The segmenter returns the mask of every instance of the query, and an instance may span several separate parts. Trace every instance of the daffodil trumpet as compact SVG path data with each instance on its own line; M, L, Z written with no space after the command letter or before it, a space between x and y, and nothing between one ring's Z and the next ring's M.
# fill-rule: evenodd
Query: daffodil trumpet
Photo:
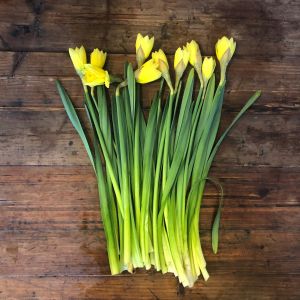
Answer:
M201 56L199 44L193 40L175 51L174 59L175 85L172 81L172 73L166 55L162 49L152 52L155 38L138 34L136 41L136 55L137 67L133 68L131 64L125 63L123 79L113 74L105 68L107 53L97 48L93 50L88 60L84 47L69 49L70 58L83 86L85 107L92 134L92 141L83 127L70 98L61 83L57 80L57 89L70 120L81 139L94 170L98 186L101 213L107 245L108 260L112 276L125 270L132 272L137 268L149 269L153 267L163 273L172 272L184 286L191 287L201 274L205 281L209 279L208 266L203 255L199 226L201 206L207 181L213 182L222 191L220 184L209 176L210 167L223 140L234 125L259 96L261 92L256 92L247 102L226 130L222 133L218 134L224 97L228 65L235 51L236 43L232 38L222 37L216 44L216 56L220 66L220 80L217 84L215 74L216 60L212 57ZM154 94L147 118L143 111L141 91L142 86L161 79L160 89ZM217 254L219 242L219 232L222 204L221 199L212 227L212 251ZM194 93L196 86L196 76L200 82L198 94ZM183 76L188 68L188 64L192 65L187 76ZM166 84L168 91L163 88Z

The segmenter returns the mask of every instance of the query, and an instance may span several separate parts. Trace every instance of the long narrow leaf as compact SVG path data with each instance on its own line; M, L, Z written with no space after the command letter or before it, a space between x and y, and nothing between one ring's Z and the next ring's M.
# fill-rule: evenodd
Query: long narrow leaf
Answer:
M250 106L254 104L254 102L258 99L261 94L261 91L256 91L253 95L247 102L241 110L228 127L219 139L215 146L214 147L210 156L208 160L206 168L209 168L222 142L226 136L232 128L240 118L247 110Z
M78 133L83 143L91 162L94 169L95 171L95 164L93 155L89 144L88 141L76 112L76 111L71 101L69 96L64 88L58 79L56 82L56 86L67 114L72 124Z

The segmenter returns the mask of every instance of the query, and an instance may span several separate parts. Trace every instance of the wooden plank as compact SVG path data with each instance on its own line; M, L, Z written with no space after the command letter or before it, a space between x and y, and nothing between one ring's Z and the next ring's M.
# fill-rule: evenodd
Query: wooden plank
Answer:
M39 111L32 110L2 109L0 113L0 141L2 146L0 150L0 165L90 165L83 146L80 140L63 110ZM299 140L298 135L300 124L300 120L297 114L278 114L275 119L273 115L252 112L248 112L230 134L223 144L216 158L215 165L240 166L258 165L295 167L299 166L300 159L299 155ZM235 114L231 113L224 113L221 130L232 120ZM83 124L88 124L86 117Z
M68 55L64 53L28 53L0 52L0 89L3 91L0 96L0 106L7 107L63 107L57 94L54 82L56 78L62 79L76 106L82 108L82 89L79 78L76 75ZM265 60L254 58L235 58L230 66L229 71L225 105L226 109L237 111L255 90L260 89L263 91L262 96L254 107L258 111L293 111L299 107L299 102L298 95L300 91L297 83L300 79L299 64L298 60L293 58L273 59ZM135 59L135 55L109 55L107 68L114 74L121 75L123 68L123 63L127 60L134 63ZM148 107L153 95L158 87L158 83L144 86L143 103L144 107ZM16 95L16 90L22 90L22 95ZM168 57L171 65L172 57Z
M110 274L106 251L106 244L103 231L99 229L94 230L69 230L65 229L55 230L47 230L39 229L2 231L0 235L1 241L0 251L1 255L0 268L0 278L6 276L75 276L79 274L87 276L108 275ZM255 269L256 275L271 274L299 274L300 268L300 246L297 240L299 232L275 232L271 230L222 230L218 255L212 254L210 235L210 231L201 231L201 242L209 271L211 276L233 272L244 274L250 273ZM137 274L147 273L144 269ZM157 273L153 268L149 273Z
M263 299L300 299L299 187L299 94L300 6L298 0L238 1L212 0L208 3L200 0L173 1L157 0L110 1L38 0L22 1L9 0L0 2L0 177L0 299L131 299L135 297L142 299ZM95 46L116 54L109 55L107 68L118 75L122 70L123 60L134 61L134 44L137 32L155 34L155 48L162 47L169 55L186 42L186 38L197 39L205 56L213 53L215 41L223 34L231 35L238 41L236 55L230 67L224 108L222 128L226 126L255 89L262 89L263 95L229 136L220 150L209 176L219 178L224 188L225 198L221 230L219 254L214 256L211 251L210 229L217 203L218 192L210 183L207 187L202 211L200 228L203 246L211 277L208 282L198 281L194 289L183 289L173 276L138 270L134 275L109 276L103 227L100 217L96 182L83 146L67 118L55 89L54 81L59 75L72 97L79 113L83 116L81 88L67 54L67 47L83 44L90 50ZM144 88L143 103L146 113L157 83ZM84 126L88 121L83 117Z
M165 4L161 1L159 5L153 9L155 13L150 14L143 8L143 3L139 4L140 12L136 10L136 14L128 14L133 4L126 5L126 0L114 5L99 5L96 10L92 1L79 6L66 3L57 5L40 2L26 2L21 5L15 5L13 0L9 6L4 1L0 10L4 16L0 23L1 35L1 42L0 49L21 51L36 50L46 51L50 50L61 51L76 43L81 43L92 49L95 45L95 41L104 48L116 53L132 53L134 49L134 43L137 32L150 32L156 36L158 45L162 46L168 53L172 53L180 45L186 43L186 36L196 39L204 45L206 51L212 51L217 38L225 34L232 35L240 41L239 54L255 56L259 55L266 56L298 55L300 47L298 26L300 21L292 14L285 14L286 4L283 0L279 5L276 3L277 10L270 11L269 4L259 5L250 5L245 1L239 4L229 2L226 4L217 0L211 7L218 6L218 16L205 13L206 5L201 1L196 2L190 1L186 6L182 3L177 6L170 1ZM177 18L177 13L182 10L183 4L186 12ZM152 5L151 1L146 1L145 7ZM247 19L241 11L247 10ZM288 11L294 10L295 2ZM17 12L10 14L12 10L18 8ZM232 12L232 16L222 11ZM164 9L159 9L161 5ZM117 7L122 7L121 11ZM11 15L16 17L11 19Z
M47 109L56 108L62 108L62 104L55 87L55 81L58 77L23 76L21 77L17 76L13 78L0 78L0 85L1 89L4 93L0 95L0 107L16 107L43 108ZM282 89L285 85L287 90L263 90L262 95L255 105L252 106L254 111L270 113L274 112L287 113L294 113L299 110L299 98L298 100L299 91L289 90L289 84L282 84ZM227 111L239 111L243 105L262 85L258 84L252 88L246 89L236 87L239 81L239 76L229 80L229 84L226 91L224 107ZM80 82L77 77L62 78L62 83L70 95L76 107L83 107L83 90ZM142 105L145 109L149 108L151 102L155 93L158 89L158 81L143 87ZM16 91L22 90L22 94L15 95Z
M113 12L124 14L128 14L128 11L134 15L144 14L162 16L167 15L176 19L182 19L187 20L192 19L196 19L201 23L201 18L205 15L213 16L215 19L224 18L247 19L251 18L260 19L262 18L272 20L284 20L289 19L298 20L300 11L297 1L284 0L276 1L252 1L251 6L247 0L236 0L225 3L220 0L214 0L210 1L209 5L197 0L196 1L188 0L183 2L179 1L166 1L160 0L155 2L155 7L151 1L151 0L138 1L138 0L128 2L124 5L123 0L117 0L110 4Z
M35 167L29 166L0 166L0 205L3 210L30 210L45 209L50 210L54 208L61 210L83 211L86 210L97 210L98 196L96 181L91 167L87 166L82 166L78 167L74 166L67 167L53 166L39 166ZM291 206L299 206L300 202L300 187L298 183L300 172L300 168L241 167L229 168L213 167L209 176L215 178L222 184L224 191L224 198L226 209L230 210L230 207L265 207L276 206L280 207ZM203 205L205 207L216 207L216 201L219 196L219 192L214 185L208 182L206 188ZM42 198L42 209L41 206L41 196Z
M75 71L67 52L69 48L65 48L63 52L59 53L51 52L14 52L8 51L4 52L0 52L0 76L14 76L46 76L75 77ZM266 77L271 75L285 82L290 82L294 89L298 89L293 84L296 80L296 76L300 76L299 68L300 62L294 57L284 56L276 58L244 57L234 56L229 68L229 77L235 78L233 74L237 73L242 76L247 76L252 78L252 73L256 75L258 79L255 78L256 84ZM135 65L135 54L115 54L108 52L106 68L116 74L122 74L124 62L129 61ZM280 88L276 82L265 82L265 86L266 90L278 89ZM173 55L167 55L171 71L173 70ZM19 63L13 73L10 71L17 62ZM203 51L202 56L209 55ZM243 82L247 83L247 80L242 80ZM95 44L94 48L99 47ZM90 51L86 52L89 56ZM250 82L247 84L255 84ZM246 70L248 72L242 72Z
M139 299L147 299L151 300L156 299L185 299L189 300L204 299L214 299L221 298L225 300L238 299L257 300L258 292L260 300L281 299L298 300L300 295L299 287L300 275L266 275L259 277L254 274L242 274L238 273L222 274L211 277L205 284L201 279L197 282L194 288L190 289L184 289L180 287L174 278L169 274L162 276L160 274L125 276L113 277L109 276L80 276L58 277L53 276L41 277L22 277L0 278L1 295L5 298L29 299L98 299L132 299L133 295L138 295Z
M0 227L3 231L5 229L14 230L33 229L37 230L73 229L86 229L84 228L95 229L101 222L99 216L99 210L97 205L97 197L92 200L95 204L94 208L83 210L70 207L58 207L44 208L41 205L30 209L25 208L11 207L1 208L1 214ZM299 217L300 207L231 207L227 209L225 204L222 217L223 228L227 230L235 230L242 229L246 230L250 228L264 230L300 230ZM204 230L210 230L215 210L214 208L207 208L203 207L201 214L201 221L200 228Z
M220 0L211 0L208 6L200 0L172 1L157 0L154 6L152 0L135 0L128 2L121 0L116 0L110 3L103 1L96 4L93 0L88 0L81 2L70 0L58 1L60 0L53 0L49 3L41 1L25 2L21 3L17 0L8 0L9 5L2 5L0 15L2 20L9 21L13 19L18 19L30 21L33 14L47 13L47 18L54 17L60 17L65 14L67 18L71 17L76 18L91 15L95 18L98 16L102 16L109 14L113 16L118 15L124 15L128 17L130 11L130 15L134 17L149 16L154 16L159 19L170 17L180 20L187 20L195 18L201 19L204 16L210 16L216 18L226 18L245 19L254 18L259 19L264 18L270 20L298 20L300 9L297 1L293 0L273 0L265 2L252 2L250 6L248 0L235 0L229 3L225 3Z

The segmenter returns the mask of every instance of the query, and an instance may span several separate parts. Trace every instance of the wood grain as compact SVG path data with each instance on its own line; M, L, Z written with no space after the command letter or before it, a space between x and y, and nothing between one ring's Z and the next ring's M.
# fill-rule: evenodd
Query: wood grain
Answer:
M0 140L2 146L0 150L0 165L85 165L89 164L88 158L85 152L84 147L63 110L54 110L0 109ZM275 119L274 114L269 114L249 112L232 131L224 143L215 161L215 165L237 165L241 166L260 165L279 167L279 166L294 167L299 166L300 159L298 155L300 147L298 133L300 129L300 120L297 114L277 114ZM221 131L234 118L235 113L223 113ZM88 124L82 109L81 115L85 120L84 124Z
M54 87L54 81L59 77L63 82L66 88L70 93L72 99L77 107L82 107L82 89L79 78L75 74L72 64L67 54L63 53L53 53L31 52L27 53L11 52L0 52L0 88L4 92L0 94L0 106L7 107L46 107L44 108L63 107ZM286 113L290 111L299 110L299 103L297 95L299 95L300 91L298 83L300 79L300 61L289 57L285 58L276 58L265 60L258 58L243 57L234 59L229 69L229 79L227 87L225 106L226 109L238 111L241 107L254 91L260 89L263 93L261 99L254 105L254 109L265 112L274 111L278 111ZM126 59L134 64L135 58L133 55L108 55L107 69L114 74L121 75L123 69L122 64ZM158 85L159 84L155 83L146 87L146 91L143 95L143 103L144 107L148 107ZM15 90L23 90L16 100ZM169 56L170 64L173 58Z
M134 299L243 299L247 300L300 299L300 219L300 145L299 141L300 121L300 63L299 59L300 41L300 6L298 0L241 0L223 1L179 0L87 1L67 0L8 0L0 2L0 248L0 299ZM140 270L133 275L110 276L103 227L100 214L96 181L83 146L67 118L55 88L55 81L58 77L68 90L85 127L87 123L82 106L82 89L67 54L67 48L83 44L89 51L96 46L109 52L107 69L114 74L122 74L124 60L134 63L134 43L137 32L155 35L155 47L166 50L171 65L174 51L192 38L199 42L203 55L213 55L215 42L223 35L233 36L238 44L236 54L230 65L221 130L225 128L255 90L262 89L262 96L232 131L222 146L213 165L210 176L219 180L224 189L224 205L219 253L213 256L211 249L210 229L219 197L218 191L211 183L207 183L201 217L200 232L211 278L206 283L200 278L193 289L183 289L172 275ZM145 88L141 99L146 114L158 82Z
M217 39L225 33L240 38L239 54L244 55L256 56L263 55L268 56L295 55L299 53L300 46L297 13L298 9L296 0L291 5L286 1L280 1L262 2L257 0L250 4L246 0L239 2L235 1L225 4L221 0L214 1L211 6L199 1L166 1L160 0L154 9L152 1L135 1L130 4L123 0L111 5L109 1L95 5L95 1L88 1L81 5L72 1L47 3L43 1L28 1L20 5L18 1L10 1L1 8L3 17L0 23L2 45L0 49L23 51L38 50L45 51L49 50L64 51L71 44L83 44L90 48L94 47L96 43L103 48L115 53L133 53L136 32L151 33L156 36L156 44L163 47L168 53L173 53L175 47L185 43L187 34L190 38L198 40L203 46L205 50L212 49ZM288 5L291 16L284 10ZM271 10L272 5L278 8ZM148 10L149 5L153 9ZM217 11L213 7L218 7ZM210 13L215 10L215 14Z

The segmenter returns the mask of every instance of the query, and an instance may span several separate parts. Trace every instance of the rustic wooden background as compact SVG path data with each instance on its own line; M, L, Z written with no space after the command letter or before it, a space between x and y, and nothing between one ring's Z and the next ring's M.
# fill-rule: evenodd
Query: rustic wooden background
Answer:
M1 0L0 5L0 253L0 299L253 299L300 299L300 187L299 100L300 86L300 0L236 0L232 1L212 0L133 0L95 1L59 0ZM67 48L83 44L89 49L99 47L111 53L108 63L110 70L121 72L124 59L133 60L135 36L138 32L155 34L157 48L162 46L169 55L191 38L198 41L204 54L212 54L216 40L223 35L233 36L238 44L235 57L230 67L223 118L223 125L228 123L254 90L261 89L263 93L261 98L234 129L222 147L214 163L211 176L219 178L225 190L225 204L222 222L220 251L218 255L213 255L210 248L210 228L217 201L217 191L211 186L207 187L203 210L202 227L203 244L211 277L206 284L201 278L192 289L183 289L172 276L139 271L134 275L109 276L102 225L99 216L96 182L84 148L67 118L55 89L54 80L60 78L70 92L79 111L83 112L80 84L67 55ZM147 94L144 103L145 109L149 103Z

